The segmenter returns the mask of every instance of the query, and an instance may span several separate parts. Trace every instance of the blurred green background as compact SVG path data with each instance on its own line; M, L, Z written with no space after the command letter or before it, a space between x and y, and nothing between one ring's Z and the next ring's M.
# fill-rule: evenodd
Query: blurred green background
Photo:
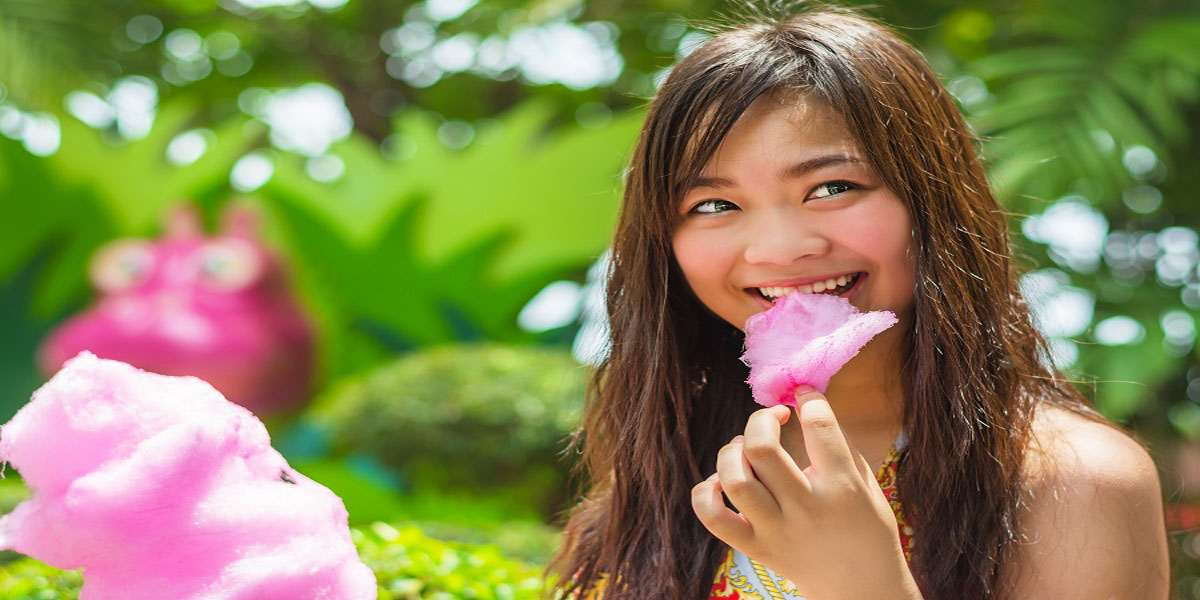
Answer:
M472 591L447 563L380 578L390 597L522 597L529 576L555 549L560 512L578 496L563 449L582 402L582 385L604 335L595 316L595 278L616 217L622 174L646 105L670 65L705 38L694 22L728 13L737 4L702 0L425 0L0 0L0 422L11 417L43 381L34 368L34 348L50 329L94 300L85 270L92 252L113 237L158 237L167 207L183 198L196 202L211 225L230 202L248 202L262 213L264 239L287 259L301 304L316 318L318 341L317 393L306 411L269 422L276 445L297 468L345 498L360 548L406 544L452 554L513 575ZM1200 296L1200 3L1193 1L1101 2L1078 0L965 2L909 0L877 2L872 13L895 25L924 52L982 139L989 172L1011 222L1026 294L1054 345L1053 361L1070 372L1101 409L1146 440L1161 466L1179 598L1200 598L1200 356L1196 343ZM11 597L27 597L36 565L9 554L0 586ZM0 488L5 511L26 493L12 476Z

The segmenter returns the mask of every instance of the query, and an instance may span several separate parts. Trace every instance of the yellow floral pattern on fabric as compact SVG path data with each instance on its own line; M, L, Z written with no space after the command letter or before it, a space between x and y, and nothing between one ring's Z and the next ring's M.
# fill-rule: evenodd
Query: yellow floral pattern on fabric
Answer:
M726 577L715 582L709 598L716 599L745 600L765 600L762 595L754 591L747 576L740 572L740 567L733 563L733 553L727 553L724 561L718 571L726 573Z

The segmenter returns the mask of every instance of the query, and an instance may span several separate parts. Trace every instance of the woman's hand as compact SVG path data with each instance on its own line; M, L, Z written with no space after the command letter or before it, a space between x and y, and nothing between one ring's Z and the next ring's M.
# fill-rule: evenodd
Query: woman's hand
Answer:
M904 558L894 515L865 458L850 447L825 397L806 385L797 391L797 411L805 450L811 464L802 470L781 443L782 426L793 413L787 405L757 410L748 421L744 434L736 437L718 452L717 473L693 488L692 507L703 524L719 539L792 581L808 600L875 598L915 599L921 597ZM729 510L722 498L723 492L738 511Z

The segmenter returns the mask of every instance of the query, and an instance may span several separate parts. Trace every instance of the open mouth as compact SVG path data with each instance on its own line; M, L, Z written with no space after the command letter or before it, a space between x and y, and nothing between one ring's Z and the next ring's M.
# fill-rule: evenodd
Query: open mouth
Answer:
M822 289L822 291L816 291L813 286L802 286L801 293L814 293L846 297L855 291L861 281L865 279L866 272L859 272L846 276L846 282L830 289ZM785 288L747 288L746 292L766 302L773 304L777 299L798 290L794 287Z

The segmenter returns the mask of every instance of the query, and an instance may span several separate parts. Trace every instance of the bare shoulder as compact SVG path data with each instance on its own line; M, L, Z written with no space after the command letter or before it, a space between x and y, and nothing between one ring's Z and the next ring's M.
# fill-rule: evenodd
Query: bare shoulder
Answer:
M1035 450L1028 456L1027 483L1033 491L1067 484L1115 491L1122 490L1160 493L1157 470L1153 459L1146 449L1127 432L1051 405L1043 405L1038 411L1033 428Z
M1044 406L1034 422L1033 447L1026 464L1027 505L1019 520L1020 545L1005 579L1011 598L1166 598L1168 591L1168 558L1160 483L1154 460L1141 444L1126 432L1055 407Z

